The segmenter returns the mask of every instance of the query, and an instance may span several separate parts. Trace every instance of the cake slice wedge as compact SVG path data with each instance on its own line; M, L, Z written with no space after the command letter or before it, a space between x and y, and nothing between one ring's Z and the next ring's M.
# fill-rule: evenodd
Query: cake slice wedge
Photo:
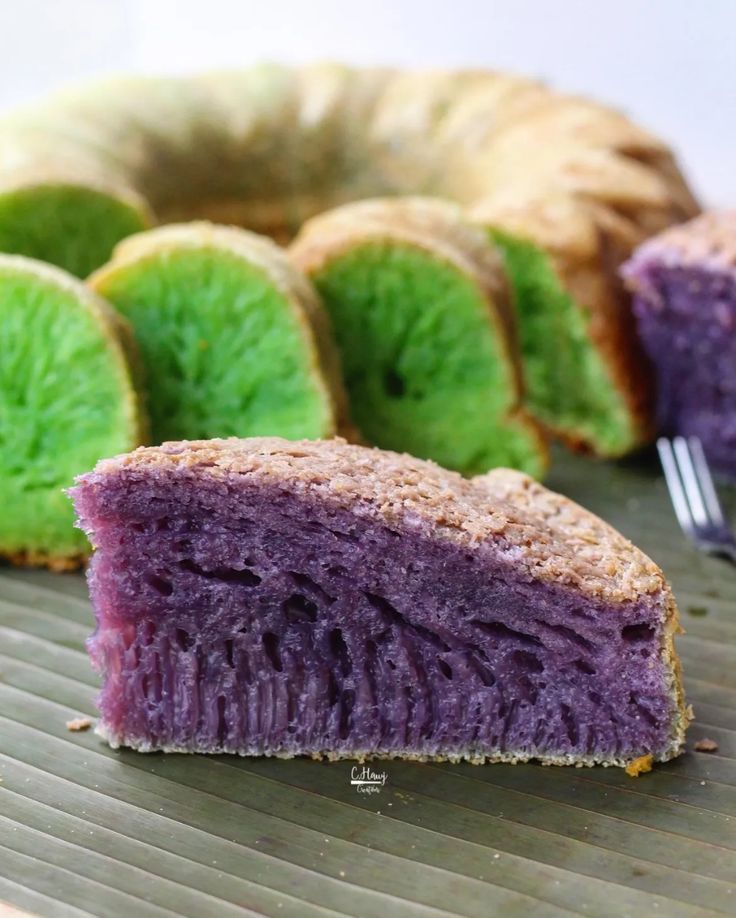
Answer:
M437 199L415 198L363 200L339 207L307 221L290 249L290 257L315 285L328 311L341 353L345 382L355 423L368 442L384 448L410 452L471 476L504 464L540 477L547 467L547 453L541 430L522 406L522 383L513 306L501 258L483 231L467 222L457 206Z
M153 442L220 436L278 435L293 439L330 436L337 432L350 433L338 358L322 306L310 283L292 266L281 248L265 237L241 229L202 222L164 226L127 238L115 248L112 260L89 277L89 285L108 300L131 323L139 343L145 371Z
M736 210L710 212L661 233L642 244L623 268L623 275L633 295L633 307L641 340L654 367L657 392L657 421L662 432L699 438L714 469L736 482Z
M317 442L259 438L170 443L102 461L71 491L81 525L97 548L88 576L98 626L87 647L103 679L99 731L111 744L145 751L226 752L247 755L409 758L629 766L637 760L666 760L680 753L688 718L673 641L678 625L676 605L660 569L604 522L519 472L501 469L471 480L418 459L334 440Z
M24 256L0 254L0 507L0 555L14 563L63 570L78 567L89 552L89 542L74 525L74 515L64 492L78 475L103 456L134 448L145 441L147 424L140 397L136 349L128 324L105 302L64 270Z

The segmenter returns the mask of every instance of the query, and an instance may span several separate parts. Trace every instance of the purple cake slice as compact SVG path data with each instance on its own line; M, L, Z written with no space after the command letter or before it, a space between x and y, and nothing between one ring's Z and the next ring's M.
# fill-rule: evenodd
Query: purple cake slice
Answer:
M170 443L103 461L72 490L79 521L97 549L88 576L98 626L88 647L102 678L100 733L114 746L125 745L144 751L228 752L246 755L433 758L629 765L636 759L665 760L679 754L688 720L673 641L678 626L676 605L660 570L635 547L599 519L519 473L500 469L470 481L420 459L334 441L259 439Z
M634 295L634 309L641 338L655 368L658 393L658 420L662 432L700 437L713 466L726 475L736 479L736 211L709 213L664 232L643 244L624 267L623 274Z

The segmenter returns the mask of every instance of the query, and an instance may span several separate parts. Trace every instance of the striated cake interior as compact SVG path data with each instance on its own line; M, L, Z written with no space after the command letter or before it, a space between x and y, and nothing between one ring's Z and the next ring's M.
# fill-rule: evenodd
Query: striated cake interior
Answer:
M367 512L359 500L351 510L286 480L261 480L237 473L208 477L206 463L201 473L152 467L87 475L75 491L76 510L98 547L89 575L98 624L88 648L103 677L101 730L111 743L153 749L262 754L396 755L520 759L625 763L640 755L671 756L677 711L671 669L662 654L667 609L661 591L616 604L523 573L516 563L520 549L487 542L470 547L442 536L410 509L392 521Z

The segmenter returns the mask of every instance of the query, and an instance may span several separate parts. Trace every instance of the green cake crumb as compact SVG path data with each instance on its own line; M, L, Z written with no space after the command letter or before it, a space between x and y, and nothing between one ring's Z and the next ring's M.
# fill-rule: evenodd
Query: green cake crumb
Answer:
M538 438L525 422L514 420L514 372L497 326L489 318L489 304L476 283L453 264L409 242L367 240L332 258L312 277L329 311L342 357L346 383L355 422L368 441L384 448L405 451L467 474L481 473L501 464L539 475L544 470Z
M503 253L513 287L519 323L520 344L526 387L526 399L530 411L552 429L572 439L588 442L599 455L615 456L627 452L635 442L636 435L624 398L615 387L604 361L588 336L587 317L564 289L554 272L548 255L532 243L494 229L490 234Z
M205 224L191 224L150 231L126 242L110 263L90 278L92 284L133 326L144 363L153 441L278 435L289 439L326 437L334 433L334 415L331 394L321 369L313 332L295 291L275 281L267 260L277 258L279 271L287 259L271 242L244 231Z
M0 255L0 352L0 500L3 510L0 520L0 553L18 563L45 564L58 569L74 566L89 548L85 535L75 527L72 506L63 491L72 485L74 478L102 457L128 451L142 442L142 424L126 352L131 345L121 321L106 304L69 275L59 269L20 256Z
M81 279L85 277L109 258L115 244L126 236L144 229L146 224L145 216L132 204L95 189L61 184L45 184L38 186L32 186L0 195L0 251L28 256L60 266Z

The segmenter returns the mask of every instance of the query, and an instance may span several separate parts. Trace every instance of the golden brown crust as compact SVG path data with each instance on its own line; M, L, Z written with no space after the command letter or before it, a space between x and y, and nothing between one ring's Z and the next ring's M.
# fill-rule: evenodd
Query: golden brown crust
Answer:
M418 197L402 197L365 200L345 205L313 218L304 225L289 250L292 261L311 278L317 275L329 262L366 243L384 242L390 245L405 244L429 253L432 257L452 265L478 288L488 306L489 320L495 325L507 364L510 368L513 392L510 416L522 424L537 441L542 464L546 465L548 457L546 443L539 426L522 407L523 382L515 314L502 260L483 232L466 220L460 207L444 201Z
M632 262L636 264L645 263L651 259L668 266L681 266L696 267L707 270L732 272L736 267L736 210L707 212L686 223L672 227L645 242L638 250ZM634 278L631 286L635 286Z
M339 433L351 439L356 438L349 416L347 397L344 390L338 352L334 345L328 318L314 289L302 274L294 269L281 248L267 238L236 227L221 226L202 221L183 224L172 224L128 237L116 246L111 261L95 272L87 281L92 290L103 291L108 280L138 261L170 250L183 248L211 248L229 252L262 270L292 307L301 327L311 358L313 375L323 389L333 413L332 425L321 433L325 437Z
M105 475L121 469L133 473L140 469L159 468L185 470L216 478L244 474L265 485L288 481L294 489L349 509L362 508L387 524L400 523L409 516L425 522L438 535L464 545L477 546L488 540L505 543L514 555L514 564L528 571L530 577L569 585L585 594L612 603L628 603L641 594L671 595L663 575L657 566L611 526L569 500L548 490L523 473L501 468L470 480L430 462L388 451L348 444L343 439L292 442L277 438L230 439L184 442L141 448L131 453L99 462L95 470Z
M0 548L0 556L14 566L21 567L39 567L46 568L56 573L71 572L79 569L86 563L87 555L80 553L69 555L57 555L46 552L29 549L17 551L6 551Z

